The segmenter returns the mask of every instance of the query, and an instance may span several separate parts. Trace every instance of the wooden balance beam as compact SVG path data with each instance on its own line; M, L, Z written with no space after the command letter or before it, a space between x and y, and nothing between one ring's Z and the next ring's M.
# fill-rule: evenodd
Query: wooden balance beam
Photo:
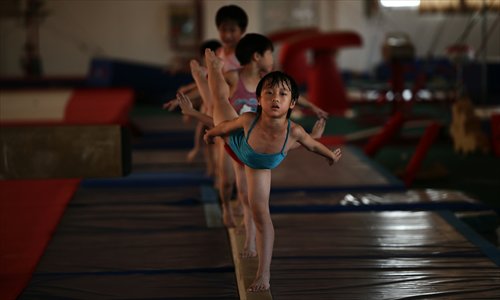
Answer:
M37 126L6 126L0 127L0 179L31 179L54 178L85 178L118 177L127 175L131 168L131 152L129 132L119 125L39 125Z
M239 254L243 251L244 247L245 235L243 226L238 228L228 228L228 233L230 240L232 255L235 268L239 297L240 295L240 300L273 300L270 290L259 292L248 292L247 290L254 280L258 265L258 257L242 259ZM241 225L242 219L241 215L240 217L236 217L236 223ZM233 208L235 208L237 201L232 201Z

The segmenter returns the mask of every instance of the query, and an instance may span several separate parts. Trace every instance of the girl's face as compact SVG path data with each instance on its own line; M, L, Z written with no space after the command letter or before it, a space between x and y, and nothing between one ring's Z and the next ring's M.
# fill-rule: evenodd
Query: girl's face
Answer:
M221 24L218 28L220 39L225 49L226 48L235 49L237 44L241 38L244 33L235 21L226 21L222 23Z
M272 71L274 66L274 59L272 51L269 49L265 51L263 55L258 54L258 64L259 68L262 73L266 74Z
M277 118L287 114L289 109L293 109L296 101L292 102L291 97L291 92L289 88L283 83L279 83L281 84L275 86L271 86L268 84L262 89L261 94L259 100L263 112L272 117L276 117Z

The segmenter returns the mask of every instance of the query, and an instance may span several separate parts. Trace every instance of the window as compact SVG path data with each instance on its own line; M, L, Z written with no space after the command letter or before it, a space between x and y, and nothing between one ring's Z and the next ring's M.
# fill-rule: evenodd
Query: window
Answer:
M380 3L382 7L389 8L417 8L420 4L420 0L380 0Z

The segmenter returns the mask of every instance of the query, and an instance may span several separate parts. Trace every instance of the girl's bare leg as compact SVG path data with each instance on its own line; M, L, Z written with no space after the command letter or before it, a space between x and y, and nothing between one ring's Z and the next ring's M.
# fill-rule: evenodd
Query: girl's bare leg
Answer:
M215 145L213 144L204 144L203 141L203 135L207 127L203 126L201 130L200 141L201 145L203 145L203 153L206 165L206 174L211 177L214 177L216 168L215 157L214 150L215 152ZM208 109L206 105L202 103L201 108L201 112L205 114L209 114ZM210 112L210 115L212 115L212 112Z
M213 106L211 94L209 89L207 80L204 75L199 64L196 60L190 60L190 67L192 76L195 81L199 93L202 100L202 103L205 107L207 115L212 116Z
M270 269L274 240L274 229L271 218L269 208L269 199L271 183L271 170L265 169L252 169L245 165L245 171L247 179L249 200L251 206L256 229L256 236L258 259L258 269L254 281L247 290L251 292L256 292L270 289Z
M215 174L216 166L214 153L215 145L211 144L209 145L204 145L203 150L204 157L206 165L206 172L207 176L213 177Z
M224 142L222 138L218 138L216 142L216 146L218 150L218 163L217 167L218 173L218 186L220 201L221 201L223 222L226 227L231 228L237 227L235 222L230 202L232 194L235 181L234 171L232 165L232 158L229 156L224 148Z
M211 93L213 105L213 117L215 126L224 121L234 119L239 116L229 102L230 92L229 87L222 73L223 61L215 55L213 51L206 49L205 54L205 60L208 72L208 85Z
M244 248L240 255L243 258L248 258L257 256L256 245L256 233L255 224L253 220L252 212L248 197L248 191L245 170L244 166L239 165L237 162L233 161L233 165L236 177L236 183L238 195L238 202L242 205L243 209L243 221L245 232L245 237Z
M231 120L239 116L229 102L229 87L225 80L222 72L223 62L208 48L205 52L205 58L208 74L208 87L210 91L211 99L213 107L213 118L215 126L220 123L227 120ZM219 183L219 188L223 214L223 222L228 227L236 227L230 204L230 199L234 182L234 173L230 162L231 159L224 149L224 143L221 138L217 144L218 149Z
M206 127L200 122L198 122L196 128L195 127L194 141L194 145L192 149L188 152L187 157L187 162L192 163L195 159L200 150L202 142L203 142L203 137L204 131L202 130Z

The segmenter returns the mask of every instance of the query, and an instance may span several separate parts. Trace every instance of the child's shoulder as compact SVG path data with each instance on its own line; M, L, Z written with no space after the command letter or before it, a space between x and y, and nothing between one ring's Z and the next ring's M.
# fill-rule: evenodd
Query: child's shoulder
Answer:
M292 136L297 137L298 137L304 134L305 132L304 128L301 125L290 120L290 132Z

